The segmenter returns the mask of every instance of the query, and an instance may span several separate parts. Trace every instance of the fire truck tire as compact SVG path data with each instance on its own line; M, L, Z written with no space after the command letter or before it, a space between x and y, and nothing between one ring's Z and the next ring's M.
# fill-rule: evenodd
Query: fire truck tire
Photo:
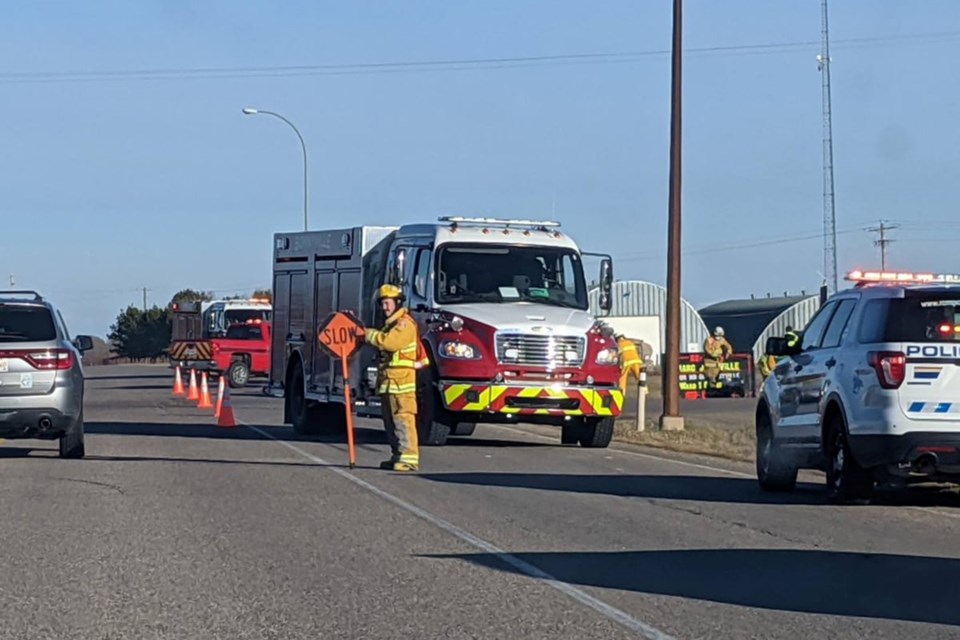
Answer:
M234 360L227 371L227 381L231 388L242 388L249 382L250 370L249 365L243 360Z
M443 410L438 391L434 383L435 375L433 367L422 370L417 388L417 423L419 446L444 446L451 432L451 425L441 421L443 417Z
M614 431L615 419L611 417L599 418L588 419L582 424L579 441L581 446L587 448L607 448L611 443Z
M475 422L458 422L453 428L450 435L461 437L471 436L475 432L477 425Z
M298 362L290 376L289 390L287 395L288 413L294 432L300 435L316 435L318 426L324 422L317 414L316 407L311 407L304 395L304 385L302 369Z

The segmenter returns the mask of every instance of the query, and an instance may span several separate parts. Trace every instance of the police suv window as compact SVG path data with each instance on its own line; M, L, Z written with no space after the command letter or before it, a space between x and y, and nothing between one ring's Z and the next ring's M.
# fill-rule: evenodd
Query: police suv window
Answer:
M834 311L837 305L837 301L832 301L824 305L803 331L802 342L802 350L806 350L815 349L819 347L824 330Z
M908 292L904 298L891 299L887 301L887 313L881 315L882 320L872 330L872 334L866 334L861 328L861 340L865 341L866 337L873 338L871 342L909 342L920 343L953 342L960 341L960 293L951 293L939 294L935 292Z
M821 348L833 348L840 345L845 334L847 325L850 317L855 309L857 300L851 299L846 299L841 301L824 335Z

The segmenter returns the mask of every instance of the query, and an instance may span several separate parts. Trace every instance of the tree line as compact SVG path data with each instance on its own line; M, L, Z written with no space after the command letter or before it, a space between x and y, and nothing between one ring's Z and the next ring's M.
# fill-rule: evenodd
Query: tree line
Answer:
M108 339L111 344L111 351L118 356L134 361L155 360L165 356L170 345L172 334L173 305L178 303L197 302L206 302L216 299L212 292L183 289L174 295L166 307L155 306L146 310L130 305L119 313L115 322L110 328ZM267 288L254 291L251 297L272 300L272 291ZM235 295L221 299L247 299L247 296Z

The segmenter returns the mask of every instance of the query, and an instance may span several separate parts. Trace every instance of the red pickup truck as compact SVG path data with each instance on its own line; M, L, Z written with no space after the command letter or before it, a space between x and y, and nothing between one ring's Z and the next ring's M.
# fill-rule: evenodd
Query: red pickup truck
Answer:
M252 376L265 376L269 374L270 368L271 338L271 324L267 322L252 321L245 323L228 326L225 337L212 339L213 362L215 370L226 377L228 384L233 388L244 387Z

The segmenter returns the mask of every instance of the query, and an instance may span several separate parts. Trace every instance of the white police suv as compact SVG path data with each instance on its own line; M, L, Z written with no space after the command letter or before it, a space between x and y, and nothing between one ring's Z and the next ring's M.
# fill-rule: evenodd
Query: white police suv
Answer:
M769 338L767 352L779 358L773 373L766 379L756 408L757 476L763 490L792 491L800 468L824 469L831 500L840 502L868 500L877 482L901 484L917 480L960 482L960 275L925 274L854 271L846 277L857 284L828 298L805 328L797 345L789 347L785 338Z

